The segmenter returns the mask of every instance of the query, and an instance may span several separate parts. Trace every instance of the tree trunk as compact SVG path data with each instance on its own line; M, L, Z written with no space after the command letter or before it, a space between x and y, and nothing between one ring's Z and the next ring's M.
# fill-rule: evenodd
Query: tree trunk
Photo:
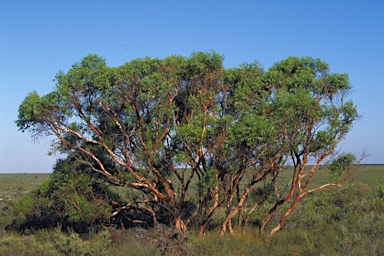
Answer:
M278 224L275 228L273 228L269 235L272 236L273 236L274 233L280 230L284 223L286 219L291 213L296 206L299 201L301 198L301 194L299 194L295 199L291 206L289 208L284 214L281 218Z
M183 231L187 231L187 228L185 224L179 215L175 220L175 229L178 230Z
M232 213L228 214L226 218L223 221L221 225L221 230L220 234L223 236L224 235L226 231L226 230L227 225L230 233L230 234L234 234L233 227L232 228L232 223L231 219L237 214L239 209L235 209Z
M200 225L198 232L198 235L201 237L205 236L204 235L205 230L206 226L208 223L208 221L204 222Z

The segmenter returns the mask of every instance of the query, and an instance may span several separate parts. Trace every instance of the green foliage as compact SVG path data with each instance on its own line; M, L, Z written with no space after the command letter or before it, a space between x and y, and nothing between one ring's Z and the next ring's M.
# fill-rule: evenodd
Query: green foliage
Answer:
M203 198L211 194L213 189L214 189L217 184L217 170L213 169L208 169L201 179L199 179L199 182L197 186L198 193L200 198Z
M69 219L74 221L98 219L108 219L112 209L111 209L108 201L103 201L103 198L100 197L104 191L100 191L102 188L88 175L83 173L79 173L74 170L61 177L56 172L54 176L57 180L55 180L53 197L59 202L63 204L65 213L69 216Z
M102 177L95 176L88 172L81 170L85 167L77 164L77 162L72 159L67 159L58 161L50 183L52 194L50 195L53 200L63 208L64 212L69 218L69 220L80 221L108 220L112 210L110 203L113 200L118 201L120 197L106 186Z
M267 199L273 200L277 200L269 195L273 194L274 189L273 185L269 183L265 183L264 185L253 189L250 195L251 199L251 203L261 202Z
M108 223L110 219L110 215L112 211L111 201L119 201L120 199L116 192L112 192L105 184L102 179L90 175L89 173L78 171L81 166L69 159L64 160L58 160L50 180L45 180L38 188L31 191L20 199L14 206L14 211L18 216L15 221L9 228L25 232L27 229L52 228L61 225L63 229L72 228L79 232L83 232L98 228L97 223Z
M29 211L32 206L33 208L35 201L34 199L29 196L31 195L27 195L23 197L22 197L17 203L14 208L16 213L19 214L25 213Z
M336 174L338 175L342 173L352 166L356 162L356 158L353 154L349 153L344 153L346 154L342 154L332 161L332 162L328 167L331 173Z

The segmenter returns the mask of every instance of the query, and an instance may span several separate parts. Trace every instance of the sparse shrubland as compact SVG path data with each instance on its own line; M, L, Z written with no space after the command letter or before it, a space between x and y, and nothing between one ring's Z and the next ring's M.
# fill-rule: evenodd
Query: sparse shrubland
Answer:
M78 253L73 255L170 255L185 255L186 251L190 255L338 255L382 255L384 246L384 214L383 181L384 166L363 165L354 179L348 184L341 188L330 188L311 195L304 199L288 219L283 228L272 237L259 237L257 226L259 222L257 214L253 215L244 229L235 230L235 235L218 236L218 229L221 220L213 219L209 229L203 237L198 236L197 231L192 230L187 233L181 233L163 225L151 229L135 228L130 228L125 231L111 227L106 227L98 232L79 235L70 230L64 231L59 227L34 231L28 229L24 233L4 231L4 224L0 236L0 255L63 255L74 252ZM68 252L61 247L65 244L75 247ZM6 224L11 224L9 218Z

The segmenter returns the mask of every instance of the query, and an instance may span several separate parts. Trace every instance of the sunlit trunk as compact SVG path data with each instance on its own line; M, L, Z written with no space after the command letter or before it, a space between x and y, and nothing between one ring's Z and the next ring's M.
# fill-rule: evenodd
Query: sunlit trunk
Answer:
M204 236L206 226L208 223L208 221L207 221L203 223L199 226L198 234L200 237Z
M178 230L183 231L187 231L187 228L185 224L179 215L175 220L175 229Z

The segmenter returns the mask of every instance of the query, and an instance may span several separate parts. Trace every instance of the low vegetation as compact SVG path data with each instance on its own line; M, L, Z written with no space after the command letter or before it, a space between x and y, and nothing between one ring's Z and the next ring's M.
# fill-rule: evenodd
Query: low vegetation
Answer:
M0 255L163 255L313 255L384 255L384 182L383 178L384 166L380 165L362 165L360 170L350 182L340 189L329 188L309 196L299 204L295 212L290 216L282 229L272 237L259 237L257 227L259 223L258 216L253 216L248 225L233 235L218 236L219 221L212 220L204 237L198 236L197 232L192 230L186 233L181 233L169 227L162 225L147 229L137 227L129 228L124 231L110 227L105 227L98 232L92 231L86 234L79 234L71 230L64 230L60 226L49 229L14 231L4 231L5 226L11 224L14 219L15 197L2 200L1 232L0 237ZM40 183L48 177L44 175L16 174L8 175L0 174L0 188L5 188L7 184L14 188L23 180L27 183L37 179ZM32 187L25 187L20 190L20 194L26 194ZM8 192L3 189L1 196Z

